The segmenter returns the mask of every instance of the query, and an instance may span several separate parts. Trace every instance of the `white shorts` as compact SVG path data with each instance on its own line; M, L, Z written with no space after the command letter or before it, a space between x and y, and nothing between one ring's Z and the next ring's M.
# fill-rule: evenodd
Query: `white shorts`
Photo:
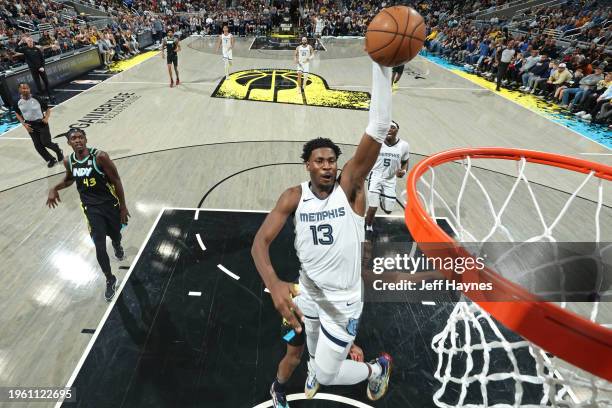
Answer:
M301 72L307 74L309 73L309 62L305 62L301 63L298 62L296 70L299 72Z
M396 201L396 178L387 179L378 177L371 173L368 179L368 206L376 208L380 206L383 211L390 212L394 209Z
M231 49L229 50L223 50L223 59L226 59L230 61L232 60L232 51Z
M353 342L357 334L359 323L363 308L363 303L360 295L354 299L347 301L322 301L316 302L305 292L301 291L299 295L292 300L301 311L305 317L305 322L307 337L315 333L321 332L324 336L319 336L318 341L325 340L331 348L338 352L342 352L347 346ZM309 350L310 354L314 354L314 350Z

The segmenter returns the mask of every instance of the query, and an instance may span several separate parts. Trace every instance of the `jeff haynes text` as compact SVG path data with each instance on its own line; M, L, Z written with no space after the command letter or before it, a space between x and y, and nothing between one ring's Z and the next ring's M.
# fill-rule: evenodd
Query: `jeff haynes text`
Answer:
M491 282L483 283L478 283L474 282L466 283L452 281L441 279L440 280L415 282L408 280L401 280L398 282L385 282L382 280L375 280L373 283L373 288L378 291L391 290L397 291L398 290L416 291L427 290L445 290L468 291L489 291L493 290L493 286Z

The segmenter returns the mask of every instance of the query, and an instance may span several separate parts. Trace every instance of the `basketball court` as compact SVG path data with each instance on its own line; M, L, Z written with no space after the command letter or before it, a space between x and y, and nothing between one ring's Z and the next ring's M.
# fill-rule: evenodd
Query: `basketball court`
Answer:
M115 162L122 178L131 219L124 233L125 262L110 261L122 289L110 304L103 299L104 283L84 221L75 187L60 191L61 206L52 211L45 206L48 189L62 178L60 165L49 170L38 157L26 132L21 126L0 136L0 245L4 272L0 276L0 386L76 386L77 402L64 402L65 407L271 407L268 390L285 347L280 335L280 320L250 258L250 249L255 232L284 189L307 178L300 156L303 142L315 137L329 137L341 146L340 166L351 157L367 123L371 66L360 39L321 39L322 50L310 64L312 75L303 93L294 84L293 51L253 48L253 39L237 39L230 79L224 80L221 56L214 54L215 38L185 38L179 56L180 86L170 89L165 62L159 54L96 85L53 108L50 124L53 136L78 126L87 132L88 145L106 151ZM393 117L400 125L399 136L410 143L410 167L431 155L450 148L484 146L530 149L573 156L611 166L612 152L608 148L544 118L419 56L409 63L393 98ZM316 400L302 401L305 367L298 368L288 387L293 407L434 407L437 355L431 348L432 337L443 329L454 306L451 297L446 303L366 303L358 340L369 360L385 349L394 356L396 365L388 395L376 404L366 400L364 384L353 387L324 387ZM597 183L585 183L557 229L559 241L593 241L594 213L601 207L600 241L612 242L612 198L609 187L600 194ZM551 222L584 179L583 175L545 166L525 167L525 176L532 182L545 219ZM503 203L516 178L516 162L485 159L474 164L496 207ZM506 224L531 236L537 233L539 219L526 191L518 191L505 216ZM378 218L381 242L413 242L404 225L403 210L406 198L405 179L397 184L399 205L391 216ZM298 274L291 228L288 224L271 250L273 265L288 279ZM482 196L468 189L462 198L467 226L482 235L478 221L484 217ZM489 390L489 404L512 402L514 388L505 383ZM446 183L440 174L442 194L452 198L451 189L464 174L451 164ZM538 404L537 392L525 386L525 403ZM459 396L459 387L449 386L448 405ZM603 321L612 322L612 310L602 303ZM530 370L529 355L520 355L517 360ZM55 403L29 403L20 406L52 407ZM57 139L66 154L70 149L63 138ZM492 366L503 367L507 363L499 358ZM502 328L509 340L518 336ZM440 220L450 216L441 208Z

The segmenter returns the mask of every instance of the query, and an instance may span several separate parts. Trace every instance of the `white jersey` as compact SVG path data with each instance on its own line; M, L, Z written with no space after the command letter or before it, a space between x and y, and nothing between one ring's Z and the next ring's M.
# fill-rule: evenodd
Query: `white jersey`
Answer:
M222 34L221 35L222 49L224 53L230 50L231 46L231 42L233 35L230 33L226 34L228 35Z
M344 192L337 181L331 194L324 200L317 198L309 187L309 182L305 182L301 184L302 191L300 201L295 213L295 248L301 265L300 278L300 287L314 299L323 298L331 301L336 300L352 299L361 292L361 246L364 239L364 218L354 213Z
M394 178L396 173L401 167L401 162L409 160L409 145L405 140L398 139L397 143L391 146L390 146L385 143L382 144L380 152L371 173L373 177L388 179Z
M307 44L306 46L300 45L297 47L298 53L298 62L301 64L309 62L309 59L311 55L311 49L310 45Z
M322 32L323 28L323 21L321 18L317 18L316 21L315 27L315 31L318 35L319 34Z

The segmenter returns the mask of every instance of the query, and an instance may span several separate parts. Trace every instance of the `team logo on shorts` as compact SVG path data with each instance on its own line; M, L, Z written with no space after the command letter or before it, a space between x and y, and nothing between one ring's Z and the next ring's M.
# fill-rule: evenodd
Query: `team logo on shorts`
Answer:
M359 323L359 319L357 319L349 318L349 320L346 328L348 333L352 336L356 337L358 328Z
M256 70L247 70L231 73L228 79L223 78L214 91L212 97L236 99L241 100L272 102L301 105L331 107L347 109L364 110L369 110L370 96L369 92L334 89L330 88L324 78L318 75L310 73L301 91L298 87L297 71L286 69L258 69Z

